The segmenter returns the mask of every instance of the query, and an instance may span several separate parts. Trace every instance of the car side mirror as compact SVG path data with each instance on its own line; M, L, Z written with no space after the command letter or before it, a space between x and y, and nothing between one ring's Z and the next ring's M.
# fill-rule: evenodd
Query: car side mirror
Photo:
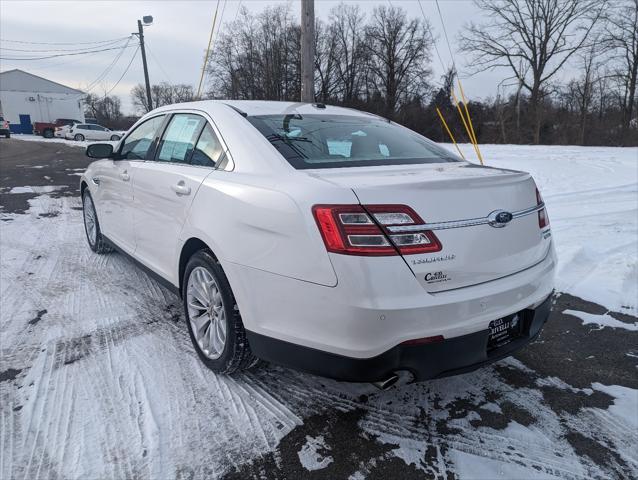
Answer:
M86 155L91 158L95 158L99 159L106 158L114 158L113 145L106 143L95 143L87 146L86 151Z

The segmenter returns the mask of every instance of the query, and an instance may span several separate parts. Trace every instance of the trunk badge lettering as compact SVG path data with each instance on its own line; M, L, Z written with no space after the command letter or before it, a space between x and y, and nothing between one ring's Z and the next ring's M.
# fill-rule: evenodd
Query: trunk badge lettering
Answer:
M488 220L488 224L492 227L497 228L501 228L506 226L513 218L513 214L510 212L502 210L496 210L489 214L487 218Z

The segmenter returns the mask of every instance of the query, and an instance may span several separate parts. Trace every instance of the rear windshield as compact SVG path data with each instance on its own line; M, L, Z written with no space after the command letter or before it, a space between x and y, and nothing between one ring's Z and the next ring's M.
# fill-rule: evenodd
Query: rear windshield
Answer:
M437 163L460 161L456 156L429 140L409 130L379 118L332 115L295 115L274 115L252 116L246 117L271 143L290 164L297 169L310 169L386 165Z

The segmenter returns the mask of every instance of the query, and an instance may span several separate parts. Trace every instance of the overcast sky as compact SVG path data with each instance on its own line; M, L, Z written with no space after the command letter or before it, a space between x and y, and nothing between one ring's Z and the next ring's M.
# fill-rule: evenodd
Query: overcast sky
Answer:
M136 20L144 15L153 15L154 24L144 30L148 49L149 74L152 83L164 81L197 85L214 12L216 1L34 1L1 0L0 5L1 56L17 57L20 52L3 48L40 50L50 48L79 48L72 45L54 46L14 43L6 41L41 42L91 42L124 37L137 30ZM43 60L14 61L0 60L0 71L18 68L84 91L113 60L118 51L106 51L100 53ZM463 56L455 51L457 34L468 21L482 21L481 14L470 0L440 0L441 9L461 77L468 75ZM464 85L466 95L472 97L495 96L498 82L510 74L506 71L479 74L466 79ZM228 28L226 23L234 20L239 7L245 7L256 13L269 5L290 3L294 12L298 15L301 1L227 0L222 21L222 30ZM142 58L138 55L130 69L112 93L121 97L124 113L133 113L129 90L136 84L143 82ZM422 0L424 10L438 39L438 47L445 63L450 64L450 58L434 1ZM129 48L104 80L90 90L95 93L103 94L112 88L125 69L136 48ZM402 6L411 16L422 18L419 6L415 0L347 1L348 4L358 4L367 13L380 4ZM332 0L316 0L315 9L317 17L327 19L331 8L341 2ZM433 55L432 67L437 81L442 71L442 67L437 57Z

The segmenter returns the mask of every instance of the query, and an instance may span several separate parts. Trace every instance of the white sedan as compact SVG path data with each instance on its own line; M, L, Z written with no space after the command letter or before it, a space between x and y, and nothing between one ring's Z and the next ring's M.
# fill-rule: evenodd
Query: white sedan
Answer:
M384 388L394 383L402 370L421 380L468 371L509 355L536 338L549 315L556 259L545 205L529 173L478 166L464 161L415 132L375 115L321 104L247 101L205 101L161 107L145 115L115 148L109 144L89 145L86 155L102 159L91 163L81 180L86 235L91 249L99 254L117 248L182 298L191 339L201 360L215 372L230 373L253 366L258 358L342 380L374 382Z
M114 131L100 125L94 124L73 124L75 125L65 127L68 128L63 132L64 138L78 141L91 140L103 140L118 141L125 135L126 131Z

